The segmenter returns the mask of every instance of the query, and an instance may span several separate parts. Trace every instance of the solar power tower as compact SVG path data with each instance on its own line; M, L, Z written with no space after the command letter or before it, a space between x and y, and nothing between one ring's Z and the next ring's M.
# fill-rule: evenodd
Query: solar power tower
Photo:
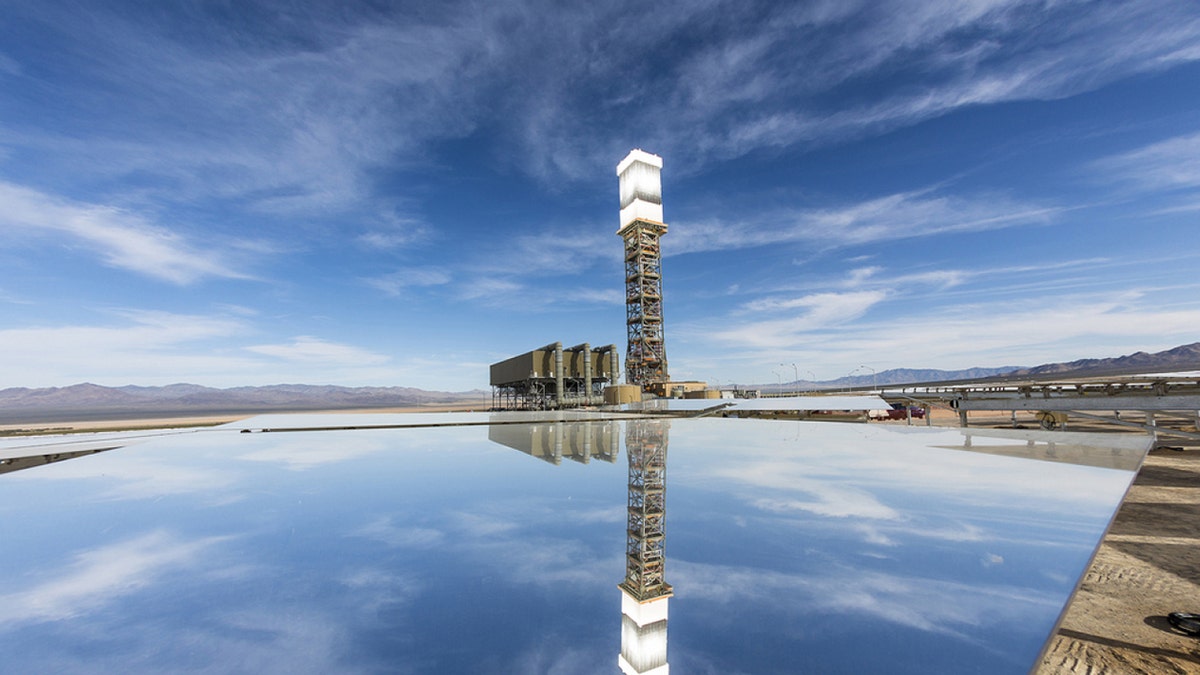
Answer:
M668 675L667 644L668 603L674 589L664 579L665 557L665 477L669 423L665 421L631 421L626 426L626 446L628 461L628 484L626 562L625 578L619 586L622 592L622 620L621 649L618 660L619 669L626 675Z
M662 158L635 148L617 166L620 197L620 227L617 234L623 238L624 246L627 330L626 382L646 388L669 381L663 326L660 238L668 229L663 220L660 173L663 165Z

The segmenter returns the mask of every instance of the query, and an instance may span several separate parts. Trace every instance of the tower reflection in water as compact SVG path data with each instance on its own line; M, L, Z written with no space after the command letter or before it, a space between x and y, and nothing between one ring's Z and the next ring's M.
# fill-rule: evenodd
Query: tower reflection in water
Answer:
M627 521L625 552L626 567L624 580L620 583L622 620L618 668L627 675L665 675L670 672L667 660L667 634L668 602L673 593L671 585L665 582L665 477L669 422L656 420L631 420L626 423L625 439L628 461ZM613 464L619 453L619 423L614 421L581 421L525 424L494 423L488 428L489 440L518 450L552 464L560 464L564 458L583 463L595 458Z
M622 598L621 650L617 660L620 670L627 675L665 675L670 672L667 660L667 636L668 602L673 593L672 588L664 579L665 555L665 475L669 424L664 421L629 421L626 430L626 445L628 461L628 477L626 557L625 578L619 586Z

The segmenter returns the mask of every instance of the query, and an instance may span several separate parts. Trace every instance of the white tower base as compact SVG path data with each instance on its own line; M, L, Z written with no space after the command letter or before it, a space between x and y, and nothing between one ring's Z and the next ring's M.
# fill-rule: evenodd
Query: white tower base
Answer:
M624 675L669 675L669 666L667 659L667 627L669 595L641 603L622 589L622 624L621 651L618 657L618 666Z

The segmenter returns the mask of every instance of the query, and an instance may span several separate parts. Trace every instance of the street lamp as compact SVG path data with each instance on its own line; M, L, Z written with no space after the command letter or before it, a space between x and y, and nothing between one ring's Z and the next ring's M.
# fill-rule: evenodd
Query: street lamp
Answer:
M794 382L798 383L799 379L798 373L798 369L795 363L791 363L794 373ZM786 364L780 364L781 367Z
M845 377L846 380L849 380L854 377L859 370L860 370L866 367L861 365L854 369L849 372ZM852 382L848 381L846 384L846 392L848 393L857 387Z
M864 368L868 369L872 371L873 379L873 389L878 389L877 382L877 374L875 369L861 364L860 368Z

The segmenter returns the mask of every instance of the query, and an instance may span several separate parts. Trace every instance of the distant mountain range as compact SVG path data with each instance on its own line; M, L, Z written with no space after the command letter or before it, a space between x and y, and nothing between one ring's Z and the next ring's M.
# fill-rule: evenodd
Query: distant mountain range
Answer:
M442 392L405 387L350 387L291 384L221 389L189 384L177 384L155 387L136 386L108 387L87 383L58 388L12 388L0 390L0 423L15 423L207 414L240 414L280 411L372 409L489 401L488 391ZM787 390L845 388L1014 377L1029 378L1070 375L1111 375L1200 370L1200 341L1153 354L1142 352L1109 359L1089 359L1031 367L975 368L951 371L931 369L895 369L819 382L799 381L747 386L769 391L780 385Z
M1084 359L1065 363L1049 364L1014 371L1007 374L1011 376L1024 376L1055 375L1065 373L1080 374L1109 375L1200 370L1200 341L1157 353L1137 352L1126 356L1104 359Z
M0 422L37 422L139 417L161 417L175 415L251 413L278 411L391 408L490 400L490 393L482 390L463 392L437 392L405 387L350 387L289 384L221 389L189 384L178 384L156 387L135 386L109 387L85 383L66 387L42 388L12 388L0 390Z
M783 382L784 390L808 389L850 388L997 378L1038 378L1068 374L1082 376L1128 375L1200 370L1200 341L1157 353L1137 352L1129 355L1103 359L1087 359L1029 367L975 368L951 371L932 369L892 369L872 374L848 376L834 380L812 382L803 380L796 382ZM769 385L753 385L767 392L781 385L774 383Z
M997 368L974 368L950 371L935 369L891 369L870 374L848 376L832 380L811 382L800 381L801 388L807 385L817 389L846 387L850 388L905 384L920 382L935 382L957 380L974 380L1006 375L1017 370L1019 366L1006 366ZM794 383L786 383L782 386L789 389Z

